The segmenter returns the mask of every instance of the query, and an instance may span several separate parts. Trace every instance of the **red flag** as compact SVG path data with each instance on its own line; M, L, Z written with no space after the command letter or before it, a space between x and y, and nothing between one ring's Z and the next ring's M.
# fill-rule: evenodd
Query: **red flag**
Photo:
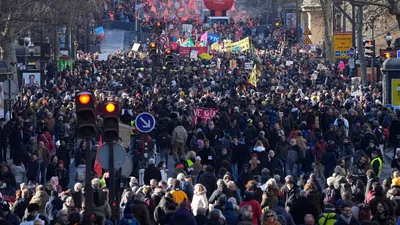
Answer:
M98 157L96 153L96 158L94 166L94 169L96 173L100 178L102 175L102 167L99 162L98 159ZM102 136L100 136L99 145L98 143L98 148L97 152L98 152L102 145Z

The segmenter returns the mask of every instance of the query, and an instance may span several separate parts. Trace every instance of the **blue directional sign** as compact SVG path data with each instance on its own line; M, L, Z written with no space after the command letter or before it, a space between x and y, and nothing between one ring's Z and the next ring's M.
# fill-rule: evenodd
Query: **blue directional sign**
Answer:
M139 131L143 133L147 133L151 132L154 128L156 123L155 118L149 113L145 112L140 114L136 117L135 124L135 125L138 130Z
M352 58L353 58L355 54L355 50L354 47L350 47L348 53L349 57Z
M400 58L400 50L398 50L397 53L397 58Z
M340 56L341 52L339 51L335 51L335 56Z

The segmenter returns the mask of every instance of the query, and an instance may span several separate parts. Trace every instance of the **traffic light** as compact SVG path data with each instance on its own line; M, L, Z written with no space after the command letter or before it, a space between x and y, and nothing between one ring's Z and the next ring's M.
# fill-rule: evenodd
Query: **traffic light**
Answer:
M155 59L156 61L157 55L157 47L156 43L152 42L151 44L150 42L149 48L150 46L149 53L150 59L154 61Z
M156 25L155 28L155 32L159 34L162 34L164 28L164 24L162 22L158 21L157 21L155 25Z
M76 105L76 110L78 130L78 137L83 138L90 138L96 136L96 121L94 103L94 99L91 93L89 92L81 92L76 95L76 99L75 103Z
M169 69L173 68L173 58L172 51L169 49L168 48L165 52L165 67L169 68Z
M111 217L113 221L118 220L119 216L117 215L120 213L120 209L118 204L116 203L118 202L113 201L111 205L112 213Z
M388 52L386 53L385 54L385 59L387 59L391 58L391 56L389 52Z
M278 28L280 27L280 22L279 18L276 18L275 21L275 27Z
M366 58L374 59L375 57L375 40L368 40L363 42L364 48L364 53Z
M291 29L291 30L288 31L287 36L287 40L290 41L296 41L296 38L295 31Z
M109 142L114 141L118 141L119 137L119 111L118 102L114 101L107 101L109 102L105 102L104 106L103 121L103 135L104 141Z

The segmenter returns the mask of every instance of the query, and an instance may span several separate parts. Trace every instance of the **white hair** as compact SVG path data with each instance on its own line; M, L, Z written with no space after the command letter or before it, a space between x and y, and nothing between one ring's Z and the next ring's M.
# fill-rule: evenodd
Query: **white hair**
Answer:
M327 185L330 186L334 185L336 181L337 180L333 177L329 177L327 180Z
M185 179L185 174L181 173L180 172L177 176L177 180L181 181Z
M279 189L277 183L275 179L272 178L270 179L266 182L266 188L275 189L279 190L277 189Z

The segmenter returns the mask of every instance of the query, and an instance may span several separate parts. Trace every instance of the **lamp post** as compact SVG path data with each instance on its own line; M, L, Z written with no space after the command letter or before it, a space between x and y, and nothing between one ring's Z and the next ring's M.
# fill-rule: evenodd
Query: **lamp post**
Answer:
M391 46L392 38L392 37L390 33L391 32L387 32L387 33L384 39L386 40L387 44L387 48L388 50L391 49L390 44Z

